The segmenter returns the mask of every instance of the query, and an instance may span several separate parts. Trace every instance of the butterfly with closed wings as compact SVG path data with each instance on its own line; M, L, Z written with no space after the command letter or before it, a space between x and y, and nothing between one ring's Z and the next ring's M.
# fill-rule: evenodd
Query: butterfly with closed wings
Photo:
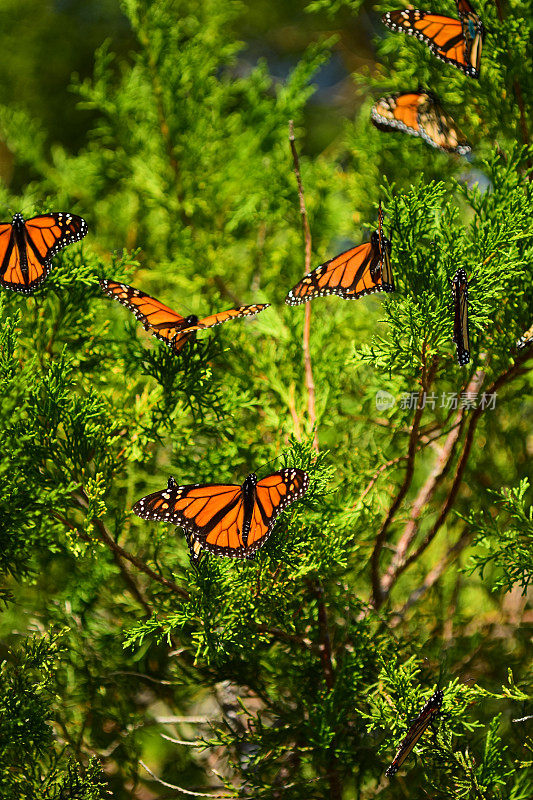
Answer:
M166 343L176 354L180 351L195 332L222 324L230 320L255 315L268 308L270 304L261 304L245 305L211 315L201 319L194 315L184 317L155 298L148 295L135 287L109 280L99 280L100 286L107 295L115 299L133 313L136 317L151 334Z
M285 300L286 304L293 306L304 303L316 297L334 294L345 299L357 299L365 295L380 291L391 292L395 289L390 261L391 243L383 234L383 214L380 202L378 214L378 230L372 233L370 242L351 248L321 265L303 277L289 292Z
M380 98L372 108L371 113L371 121L378 129L389 132L399 131L421 138L429 145L444 152L466 155L470 152L471 148L451 117L444 111L437 98L431 92L421 89L411 92L394 94Z
M23 215L19 213L14 215L11 223L0 223L0 286L25 294L32 294L45 279L51 270L53 256L70 244L80 240L87 234L87 224L83 218L67 212L55 212L34 217L25 221Z
M170 523L182 528L186 533L192 562L196 563L202 550L228 557L242 559L252 559L257 550L265 544L272 532L277 517L284 509L302 497L309 487L309 475L301 469L286 468L258 480L254 472L247 476L242 486L230 484L196 484L179 486L171 476L168 480L167 488L142 498L133 507L133 512L144 519Z
M382 21L392 30L413 36L426 43L437 58L458 68L470 77L478 79L482 47L485 31L483 24L467 0L456 0L459 19L414 9L397 10L388 12L382 16Z
M410 754L422 735L428 727L439 713L443 702L444 695L442 690L437 690L429 699L417 716L412 722L406 734L399 745L396 753L392 762L384 774L389 778L395 775L398 770Z
M464 366L470 361L470 349L468 323L468 281L466 271L461 268L456 273L451 280L452 293L454 310L454 325L453 340L456 345L456 352L459 365Z

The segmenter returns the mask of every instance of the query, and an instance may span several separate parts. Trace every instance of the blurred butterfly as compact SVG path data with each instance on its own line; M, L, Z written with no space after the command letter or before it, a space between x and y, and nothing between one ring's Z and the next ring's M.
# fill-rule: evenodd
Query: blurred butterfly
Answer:
M371 110L371 120L376 127L385 131L396 130L420 137L431 146L446 152L455 152L463 156L470 152L471 148L451 117L444 111L437 99L432 93L420 89L412 92L393 94L378 100Z
M196 331L216 326L232 319L256 315L271 304L258 304L241 306L230 310L211 315L201 319L194 315L184 317L159 301L134 287L108 280L99 280L100 286L104 292L115 299L131 311L150 333L168 344L175 352L179 352Z
M443 702L443 691L437 690L431 698L426 703L418 715L412 722L405 736L402 740L391 764L384 774L388 777L393 777L412 751L422 735L438 714Z
M479 78L479 69L483 39L485 34L485 29L480 19L474 11L468 0L456 0L459 19L414 9L401 10L388 12L382 16L383 22L392 30L414 36L426 43L434 54L443 61L457 67L470 77Z
M139 500L133 507L133 512L143 519L172 523L184 529L186 533L192 562L197 562L203 549L221 556L243 559L251 559L259 548L263 546L271 534L277 517L282 510L302 497L309 485L309 474L299 469L283 469L258 480L254 473L248 475L242 486L222 484L198 484L179 486L171 476L166 489L149 495Z
M87 233L87 224L81 217L65 212L57 212L34 217L26 221L20 213L14 215L11 223L0 223L0 285L25 294L31 294L50 272L52 257L66 246L83 238Z
M458 363L462 366L467 364L470 359L470 349L468 327L468 283L466 271L461 268L456 273L451 281L454 310L454 327L453 340L456 345L456 350Z
M533 344L533 324L521 337L517 342L516 346L517 346L518 351Z
M395 289L390 262L391 242L384 236L382 228L383 216L380 202L378 217L378 231L374 231L369 242L348 250L321 265L303 277L289 292L285 300L286 304L293 306L298 305L320 296L335 294L345 299L357 299L364 295L380 291L391 292Z

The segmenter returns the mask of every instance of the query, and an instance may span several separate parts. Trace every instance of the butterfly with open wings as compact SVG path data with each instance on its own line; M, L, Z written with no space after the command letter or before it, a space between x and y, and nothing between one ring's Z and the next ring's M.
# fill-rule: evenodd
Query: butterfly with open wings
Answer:
M68 245L81 239L87 234L87 224L81 217L65 212L55 212L34 217L25 221L23 215L19 213L14 215L11 223L0 223L0 286L26 294L32 294L45 279L51 270L53 256Z
M444 110L435 96L431 92L421 89L412 92L392 94L379 99L371 110L371 121L378 129L389 132L399 131L421 138L429 145L444 152L465 155L471 152L471 148L451 117Z
M148 295L135 287L109 280L99 280L100 286L107 295L115 299L133 313L136 317L151 334L171 347L175 353L180 351L195 332L222 324L230 320L255 315L268 308L270 304L261 304L245 305L199 319L196 315L184 317L155 298Z
M142 498L133 507L134 513L144 519L170 523L182 528L186 533L192 562L196 563L202 550L228 557L242 559L252 559L257 550L265 544L273 529L277 517L284 509L302 497L309 487L309 475L301 469L286 468L258 480L254 473L249 474L242 486L230 484L196 484L179 486L172 477L168 479L167 488Z

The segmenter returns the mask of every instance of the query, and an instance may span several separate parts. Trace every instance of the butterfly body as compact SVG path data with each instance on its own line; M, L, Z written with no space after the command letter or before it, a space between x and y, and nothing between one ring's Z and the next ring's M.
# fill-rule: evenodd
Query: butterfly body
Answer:
M25 220L21 213L14 214L11 223L0 223L0 286L26 294L31 294L50 272L52 259L55 254L68 245L83 238L87 232L87 224L81 217L65 212L55 212Z
M411 92L393 94L380 98L372 108L371 113L371 121L378 129L386 131L399 131L421 138L429 145L444 152L465 155L470 152L471 148L451 117L443 109L435 95L428 91L419 89Z
M416 9L410 9L387 12L382 18L385 25L395 32L402 32L415 37L427 44L434 55L441 60L458 68L471 78L479 78L479 68L485 29L480 19L466 0L458 0L457 4L459 19Z
M365 295L381 291L390 292L394 291L394 282L390 263L391 243L384 235L382 228L382 211L380 206L378 217L379 223L378 231L374 231L369 242L350 249L324 263L306 275L289 292L285 300L286 304L293 306L301 304L316 297L334 294L345 299L357 299Z
M202 549L223 556L249 560L267 540L273 529L276 518L283 509L297 500L307 491L309 480L307 473L298 469L284 469L259 480L254 472L249 474L241 486L230 484L195 484L181 486L171 477L165 490L144 497L134 505L133 510L141 518L171 523L183 528L186 533L192 560L197 561Z
M444 695L442 690L437 690L426 703L416 718L412 721L406 734L399 746L392 762L384 774L388 777L393 777L412 751L422 735L438 714L442 705Z
M457 359L460 366L466 365L470 359L470 351L468 321L468 281L466 271L461 268L456 273L451 281L452 292L454 311L454 325L453 340L456 345L456 349Z

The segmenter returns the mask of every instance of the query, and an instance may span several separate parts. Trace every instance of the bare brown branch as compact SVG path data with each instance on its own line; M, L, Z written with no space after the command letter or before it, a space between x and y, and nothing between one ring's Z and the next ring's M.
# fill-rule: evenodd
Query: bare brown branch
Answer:
M123 561L118 554L113 551L112 554L115 562L120 571L124 581L130 592L140 604L149 618L152 614L152 610L141 589L134 580ZM56 512L51 512L53 516L77 535L81 539L87 543L92 543L92 538L80 530L68 520Z
M454 504L462 482L463 477L469 458L477 426L485 409L479 404L474 410L470 418L463 448L452 484L447 497L433 526L419 546L397 568L395 579L413 563L417 560L433 540L445 521ZM498 389L518 376L525 373L522 364L528 359L527 351L516 357L514 365L498 377L486 391L487 396L497 393Z
M299 163L299 159L295 143L293 120L289 120L289 139L298 189L300 208L305 244L305 273L309 272L311 268L312 238L306 208L304 192ZM314 428L316 424L316 412L315 389L310 350L311 307L308 302L305 306L305 312L303 336L303 344L304 362L308 400L308 414L311 427ZM313 443L315 451L319 449L317 432L315 427Z
M457 443L462 433L465 416L465 408L460 408L457 412L452 429L448 435L434 466L430 474L414 500L409 518L383 581L383 590L387 594L395 580L398 567L402 564L418 530L418 522L423 510L433 497L438 487L448 473L454 457ZM485 375L484 370L477 370L474 374L466 389L467 393L477 394L483 382Z
M189 593L184 589L176 584L172 581L158 574L140 559L130 553L116 543L109 532L103 521L99 519L95 519L94 523L98 531L101 540L113 553L130 562L138 569L146 574L153 580L164 586L178 596L185 600L189 600ZM88 505L88 498L83 488L72 494L80 507L86 509Z
M423 354L423 365L420 390L418 396L417 405L409 437L407 457L406 472L402 483L377 534L371 559L372 601L375 608L379 608L383 601L385 596L383 592L379 571L380 556L385 542L388 529L409 489L413 478L415 457L418 447L418 443L420 422L423 414L423 397L435 377L438 361L436 355L432 360L431 365L427 368L425 352L426 348L424 343Z

